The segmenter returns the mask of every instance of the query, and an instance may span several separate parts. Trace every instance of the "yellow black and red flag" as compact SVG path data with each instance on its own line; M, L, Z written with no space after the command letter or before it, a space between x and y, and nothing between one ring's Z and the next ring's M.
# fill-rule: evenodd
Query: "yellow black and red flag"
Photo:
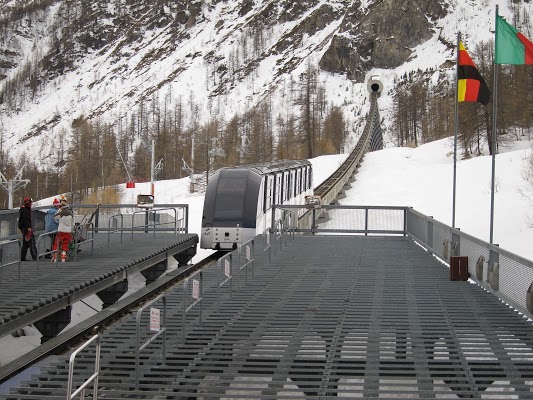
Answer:
M485 81L479 72L475 64L467 52L461 40L460 42L459 40L457 78L458 102L479 102L485 106L489 103L491 93Z

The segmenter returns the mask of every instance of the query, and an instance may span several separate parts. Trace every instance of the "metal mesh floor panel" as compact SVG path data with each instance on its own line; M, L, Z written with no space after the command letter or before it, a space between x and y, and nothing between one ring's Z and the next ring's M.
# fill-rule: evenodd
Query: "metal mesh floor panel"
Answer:
M135 324L132 317L103 334L102 373L100 380L100 396L107 399L298 399L338 397L372 399L481 398L504 399L533 399L533 329L530 321L475 284L449 280L449 269L407 237L316 236L295 238L269 265L260 263L261 245L256 245L256 258L253 276L229 297L224 295L217 312L216 268L204 271L204 305L202 322L194 312L187 319L186 336L182 339L182 289L176 288L169 296L169 309L166 363L162 362L160 345L155 344L146 353L142 352L139 388L135 391ZM63 398L66 393L67 357L53 363L7 399ZM94 361L88 356L79 361L90 372Z

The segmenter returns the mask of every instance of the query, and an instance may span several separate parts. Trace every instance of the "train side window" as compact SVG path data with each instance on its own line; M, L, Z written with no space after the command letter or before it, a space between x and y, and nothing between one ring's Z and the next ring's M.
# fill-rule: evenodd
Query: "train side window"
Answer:
M282 175L283 174L280 173L276 174L276 181L274 197L275 199L275 204L281 204L282 184Z
M289 193L289 197L292 198L296 195L295 190L295 176L296 172L294 169L290 171L290 184Z
M258 203L257 210L257 215L259 215L259 213L264 212L265 200L264 192L265 190L264 179L263 181L260 185L260 191L258 197L259 205Z
M300 187L301 189L301 168L298 168L296 175L295 193L295 195L299 195L301 192Z
M307 168L305 167L302 171L302 186L301 192L305 192L307 188L307 181L306 183L307 175Z
M266 210L270 209L272 207L274 183L274 176L270 175L267 176L266 193Z
M288 200L289 196L289 172L287 171L285 172L283 172L283 192L282 201L284 202Z
M309 184L309 188L310 190L313 186L313 172L311 168L309 168L309 178L308 180Z

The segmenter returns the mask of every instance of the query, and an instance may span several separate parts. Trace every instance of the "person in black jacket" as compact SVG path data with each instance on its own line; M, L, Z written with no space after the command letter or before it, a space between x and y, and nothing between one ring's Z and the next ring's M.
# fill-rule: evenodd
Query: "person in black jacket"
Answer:
M28 248L30 249L30 253L33 260L37 260L37 252L35 240L32 227L32 218L31 211L32 199L29 197L24 197L24 205L20 207L19 212L18 228L19 228L22 234L21 261L26 261L26 257Z

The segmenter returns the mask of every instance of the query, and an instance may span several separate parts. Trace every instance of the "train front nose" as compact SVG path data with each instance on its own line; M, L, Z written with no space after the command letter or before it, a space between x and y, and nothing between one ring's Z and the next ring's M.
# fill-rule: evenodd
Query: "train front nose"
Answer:
M224 250L231 250L236 248L237 244L241 243L242 236L240 227L222 227L218 228L213 228L213 237L212 239L217 249Z

